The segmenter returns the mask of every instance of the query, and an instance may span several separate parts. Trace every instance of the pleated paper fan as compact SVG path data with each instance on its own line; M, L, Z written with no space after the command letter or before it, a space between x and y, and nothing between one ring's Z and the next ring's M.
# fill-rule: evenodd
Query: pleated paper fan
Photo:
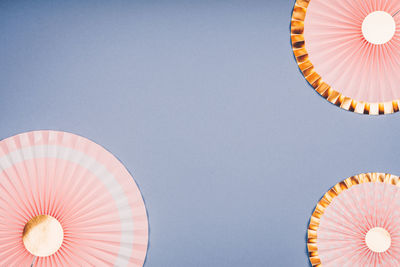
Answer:
M400 99L400 16L400 1L394 0L297 0L293 12L291 24L291 37L293 51L299 67L306 79L318 93L332 103L344 109L365 114L385 114L399 111Z
M312 215L308 230L308 249L310 261L313 266L336 267L364 267L368 266L379 267L395 267L400 266L400 181L398 176L380 173L368 173L351 177L339 183L329 190L318 203Z
M146 256L148 240L148 224L146 211L141 194L130 174L114 156L103 148L89 140L70 133L51 131L36 131L18 135L4 140L0 144L0 266L38 266L142 266Z

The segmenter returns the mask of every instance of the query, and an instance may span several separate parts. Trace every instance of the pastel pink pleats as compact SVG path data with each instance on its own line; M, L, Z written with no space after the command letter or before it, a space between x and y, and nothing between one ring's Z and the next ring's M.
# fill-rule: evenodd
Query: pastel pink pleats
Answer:
M35 266L142 266L146 255L148 239L148 224L146 211L141 194L130 174L116 158L102 147L87 139L69 133L50 131L36 131L22 134L0 141L0 266L30 266L34 258L25 248L22 239L22 231L27 221L38 215L45 214L53 216L61 223L64 231L64 239L61 247L54 255L36 258Z
M400 188L390 184L375 182L356 185L340 193L330 204L326 209L321 219L319 227L317 231L317 240L318 254L322 264L325 267L393 267L400 266ZM391 245L389 249L381 253L374 252L369 249L365 241L365 237L368 231L374 227L379 227L383 228L389 232L391 237Z
M392 15L400 9L400 1L396 0L311 0L308 6L304 24L305 47L308 52L310 60L314 66L316 71L328 85L340 93L357 101L362 101L372 103L392 101L400 99L400 15L395 16L396 32L393 38L387 43L380 45L369 43L363 36L361 27L365 17L375 11L384 11Z

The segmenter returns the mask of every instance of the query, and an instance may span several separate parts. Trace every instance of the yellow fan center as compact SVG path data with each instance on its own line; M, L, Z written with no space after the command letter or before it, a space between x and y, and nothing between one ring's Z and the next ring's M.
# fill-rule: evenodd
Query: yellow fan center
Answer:
M369 249L375 252L380 253L387 251L390 248L391 244L391 238L390 233L385 229L380 227L376 227L371 229L367 232L367 233L365 237L365 241Z
M382 11L375 11L366 16L362 24L362 32L365 39L369 42L377 45L384 44L390 41L393 37L395 33L396 29L396 24L394 18L389 13Z
M55 253L61 247L63 240L64 235L62 227L58 220L51 216L47 215L40 215L35 217L28 221L24 228L22 237L25 248L32 254L39 257L44 257L49 256Z

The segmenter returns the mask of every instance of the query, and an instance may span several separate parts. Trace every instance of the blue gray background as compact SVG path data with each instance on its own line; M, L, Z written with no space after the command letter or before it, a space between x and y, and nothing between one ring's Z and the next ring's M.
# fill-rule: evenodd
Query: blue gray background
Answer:
M71 132L90 138L115 154L132 173L145 199L150 221L150 242L146 266L308 266L305 239L308 221L316 203L326 190L341 180L355 174L373 171L400 174L398 133L400 129L399 114L384 116L364 116L341 110L320 97L306 82L299 72L291 52L289 28L293 0L237 1L172 1L13 1L2 0L0 7L0 137L5 138L21 132L40 129L53 129Z

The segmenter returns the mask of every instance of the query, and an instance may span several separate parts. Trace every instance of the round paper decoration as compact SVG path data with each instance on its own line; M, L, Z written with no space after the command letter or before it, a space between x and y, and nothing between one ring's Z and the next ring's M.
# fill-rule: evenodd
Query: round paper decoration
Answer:
M337 184L324 195L317 205L312 215L308 230L308 249L310 261L313 266L335 267L339 266L348 267L359 267L372 266L393 267L400 266L400 181L398 176L380 173L367 173L351 177Z
M332 103L344 109L365 114L385 114L399 111L400 99L400 1L394 0L297 0L292 14L291 31L292 48L299 67L306 79L318 93Z
M0 266L63 266L142 266L146 256L148 241L148 224L145 206L139 190L130 174L116 158L102 147L87 139L69 133L50 131L36 131L18 135L4 140L0 144Z

